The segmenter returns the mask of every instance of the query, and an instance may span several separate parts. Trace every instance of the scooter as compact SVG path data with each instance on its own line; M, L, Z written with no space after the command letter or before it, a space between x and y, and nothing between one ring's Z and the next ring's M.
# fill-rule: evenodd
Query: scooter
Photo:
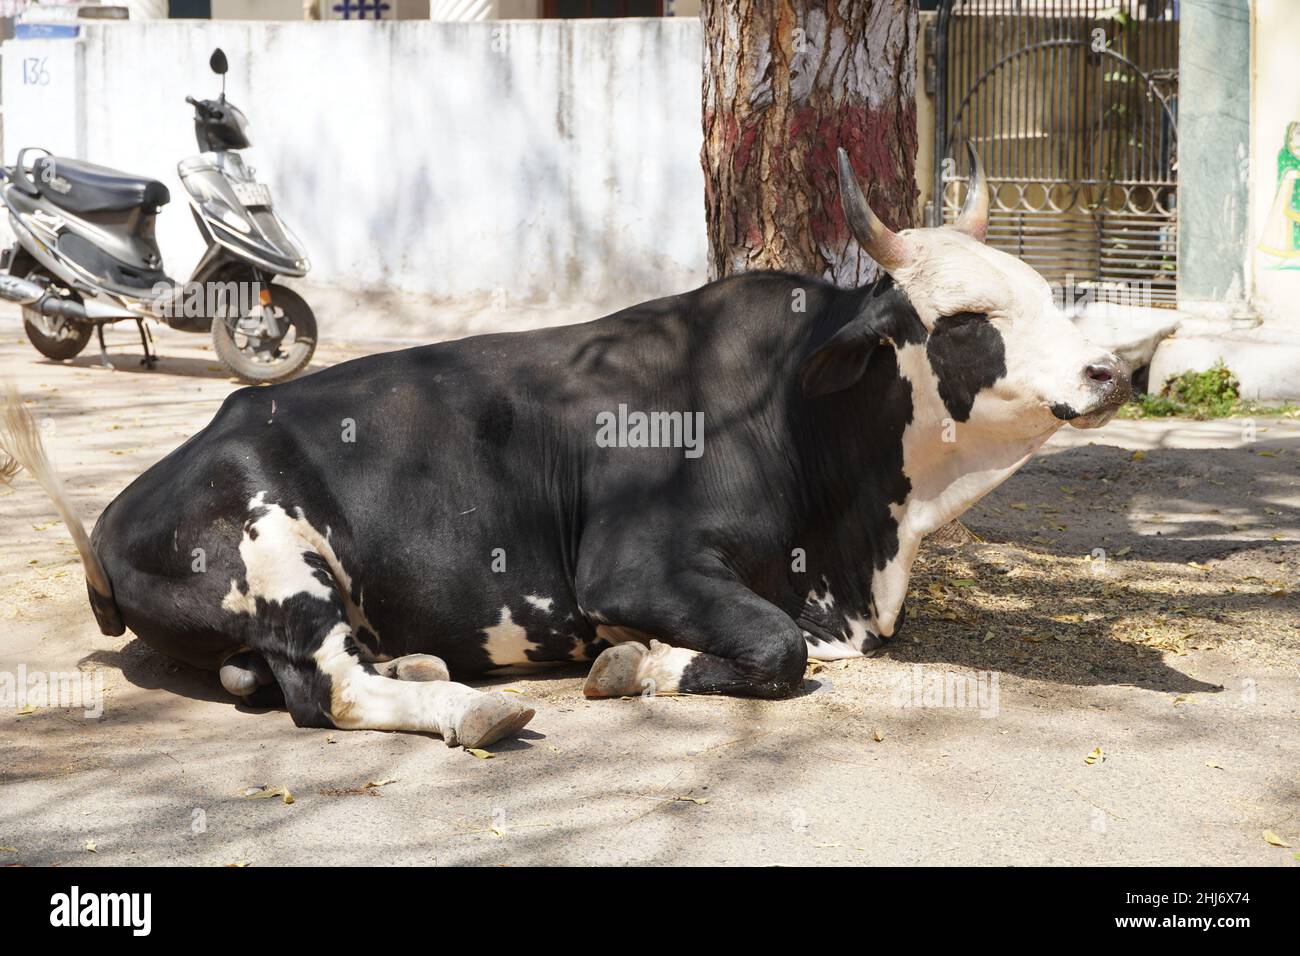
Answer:
M273 209L269 187L258 182L237 151L250 147L246 116L225 98L226 55L219 48L211 56L210 69L223 78L218 100L185 99L192 106L200 154L181 161L177 166L196 223L208 246L187 283L177 283L165 274L154 232L156 216L171 196L163 183L78 160L57 157L42 148L26 147L0 176L0 195L18 241L0 255L0 297L21 303L26 334L37 350L51 359L66 360L81 353L93 332L97 335L103 364L108 365L103 326L123 320L136 320L145 354L142 363L151 369L157 361L144 320L153 318L184 332L209 332L220 363L241 380L254 383L283 380L306 367L316 349L317 329L313 312L301 296L274 279L305 276L310 266L301 244Z

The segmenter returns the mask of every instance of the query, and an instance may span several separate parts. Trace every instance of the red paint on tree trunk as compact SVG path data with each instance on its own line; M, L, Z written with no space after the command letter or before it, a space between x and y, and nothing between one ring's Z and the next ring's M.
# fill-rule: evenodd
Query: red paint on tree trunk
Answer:
M913 175L917 140L914 99L916 12L912 0L785 0L775 4L761 0L705 0L705 60L703 101L705 194L712 274L719 276L754 268L778 268L828 276L844 284L860 282L874 274L874 264L851 242L839 202L836 149L847 149L876 212L892 227L905 227L913 223L917 196Z

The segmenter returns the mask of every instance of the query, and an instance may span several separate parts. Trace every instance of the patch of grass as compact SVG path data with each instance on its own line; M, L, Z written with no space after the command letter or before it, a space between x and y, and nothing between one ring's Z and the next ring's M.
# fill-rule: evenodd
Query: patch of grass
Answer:
M1300 404L1269 405L1241 399L1237 377L1220 360L1204 372L1188 371L1168 379L1159 393L1138 395L1118 413L1118 417L1131 419L1177 417L1188 417L1199 420L1237 416L1260 416L1300 417Z

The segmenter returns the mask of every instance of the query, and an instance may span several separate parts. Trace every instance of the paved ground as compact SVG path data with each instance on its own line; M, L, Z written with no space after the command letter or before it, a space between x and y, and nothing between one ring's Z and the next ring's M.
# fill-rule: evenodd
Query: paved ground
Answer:
M927 549L914 577L905 636L876 658L811 668L802 695L776 704L699 697L587 702L578 670L490 683L523 691L540 701L532 731L484 761L419 735L296 730L284 712L246 712L229 703L213 677L164 661L136 640L98 634L69 539L30 480L0 491L0 673L74 671L103 675L103 717L87 720L79 709L0 707L0 863L326 863L1207 864L1299 865L1294 850L1269 845L1264 831L1300 849L1300 803L1296 775L1300 702L1300 422L1260 420L1254 424L1117 422L1100 433L1063 432L1045 453L967 516L981 542ZM0 376L14 376L31 399L80 512L90 521L125 483L202 425L234 384L222 377L201 337L167 336L161 343L167 358L154 373L140 370L127 350L109 372L91 355L65 367L39 361L16 326L0 320ZM935 694L936 682L977 681L965 707ZM260 786L291 790L293 802L244 796ZM319 361L338 362L362 350L326 347Z

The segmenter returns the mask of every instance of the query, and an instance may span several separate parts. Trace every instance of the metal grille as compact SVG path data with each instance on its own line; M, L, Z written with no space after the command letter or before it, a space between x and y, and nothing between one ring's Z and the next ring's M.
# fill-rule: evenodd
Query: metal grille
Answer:
M969 139L981 153L993 195L988 242L1024 259L1069 296L1158 305L1175 304L1177 247L1176 140L1178 33L1178 0L941 0L936 30L936 130L933 223L954 220L966 191L969 173L964 142Z

